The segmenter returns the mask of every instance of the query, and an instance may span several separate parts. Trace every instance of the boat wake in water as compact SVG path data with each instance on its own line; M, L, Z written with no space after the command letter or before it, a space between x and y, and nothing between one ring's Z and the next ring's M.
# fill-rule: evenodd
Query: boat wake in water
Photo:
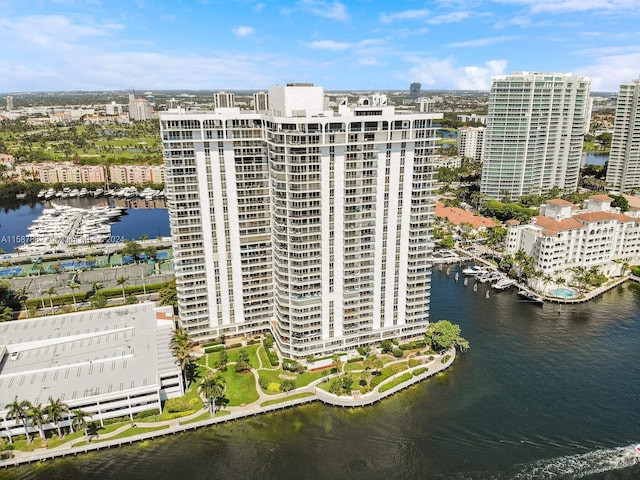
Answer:
M635 445L608 449L597 450L583 454L579 454L547 460L541 460L524 466L522 470L517 473L514 478L527 480L550 479L556 479L560 478L573 479L583 478L592 475L609 471L628 468L640 464L640 453Z

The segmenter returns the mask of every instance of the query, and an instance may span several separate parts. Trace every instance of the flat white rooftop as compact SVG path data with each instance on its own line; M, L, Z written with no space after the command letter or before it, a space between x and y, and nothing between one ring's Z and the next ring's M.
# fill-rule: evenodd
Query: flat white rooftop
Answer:
M17 396L21 400L28 400L35 404L47 404L49 396L67 403L74 403L88 397L112 394L142 387L159 386L158 372L176 371L177 367L169 348L173 327L171 307L155 307L151 302L103 309L0 323L0 412Z

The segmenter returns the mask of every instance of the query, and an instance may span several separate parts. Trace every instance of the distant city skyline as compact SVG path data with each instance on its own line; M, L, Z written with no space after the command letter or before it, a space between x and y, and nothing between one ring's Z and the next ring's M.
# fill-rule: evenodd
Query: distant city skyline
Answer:
M423 90L489 90L491 76L522 71L558 72L591 77L593 92L611 92L640 75L640 33L637 28L640 12L638 0L455 0L451 1L313 0L280 1L264 0L189 0L178 4L169 1L67 0L24 2L1 0L0 41L5 46L0 74L0 92L79 90L260 90L294 81L312 82L329 90L408 90L411 82L420 82Z

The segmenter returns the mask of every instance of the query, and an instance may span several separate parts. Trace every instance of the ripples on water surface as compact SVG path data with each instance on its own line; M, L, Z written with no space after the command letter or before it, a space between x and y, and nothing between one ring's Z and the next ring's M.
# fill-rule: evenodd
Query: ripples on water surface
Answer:
M370 408L346 410L315 404L138 445L0 473L0 477L52 479L109 478L267 479L514 479L640 479L640 457L631 454L630 444L640 442L640 389L638 375L640 360L640 288L629 283L592 302L574 306L546 304L542 307L522 302L513 291L490 292L490 299L484 297L489 285L480 285L477 292L455 281L452 273L435 270L432 285L432 320L447 319L461 324L464 336L471 341L471 352L459 358L452 369Z

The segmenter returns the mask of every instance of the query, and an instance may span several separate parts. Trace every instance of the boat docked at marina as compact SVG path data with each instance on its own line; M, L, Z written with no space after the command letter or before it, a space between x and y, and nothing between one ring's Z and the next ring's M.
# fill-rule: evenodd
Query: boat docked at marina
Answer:
M506 277L502 277L504 278L500 278L497 282L492 285L492 289L493 288L497 290L503 290L508 288L516 284L518 282L514 279L513 279Z
M542 297L532 292L525 290L521 289L518 291L518 295L524 299L526 301L532 302L534 303L543 304L544 301Z
M51 203L51 207L43 209L41 216L34 220L29 228L29 232L25 237L27 242L15 250L33 254L43 254L63 250L70 245L87 244L98 244L110 242L111 236L111 228L110 224L123 214L123 209L119 207L114 208L105 206L86 209Z
M462 270L463 275L475 276L489 273L489 271L480 267L475 265L470 265L472 266L466 267Z

